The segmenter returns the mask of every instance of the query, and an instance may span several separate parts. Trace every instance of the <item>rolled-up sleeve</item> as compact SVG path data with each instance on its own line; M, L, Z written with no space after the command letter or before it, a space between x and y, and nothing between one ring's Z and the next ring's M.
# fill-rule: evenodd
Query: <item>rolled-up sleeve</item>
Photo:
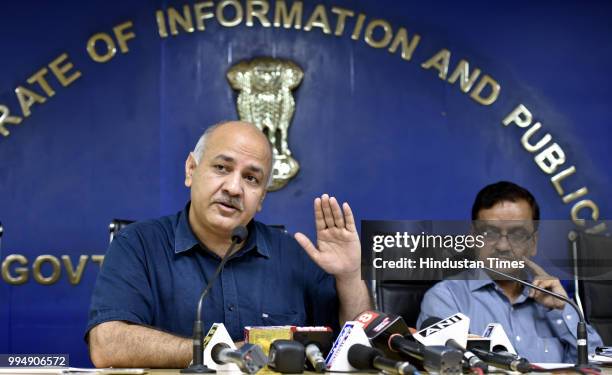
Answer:
M105 257L93 291L85 337L94 326L107 321L126 321L138 324L152 325L153 298L146 263L145 253L135 233L121 232L111 243Z
M570 304L565 303L563 310L555 309L550 310L546 315L549 320L549 324L556 335L564 344L565 349L564 354L564 361L570 363L575 362L577 357L577 325L579 321L579 316ZM603 342L600 336L592 326L587 325L589 354L592 354L597 346L602 346Z

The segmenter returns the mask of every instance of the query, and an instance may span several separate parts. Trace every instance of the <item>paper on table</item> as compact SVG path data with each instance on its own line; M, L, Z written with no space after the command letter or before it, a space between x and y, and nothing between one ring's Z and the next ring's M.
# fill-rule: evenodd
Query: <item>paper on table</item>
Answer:
M96 369L92 368L76 368L72 367L68 368L0 368L0 374L28 375L47 374L89 374L112 375L138 375L147 373L147 369L137 368L100 368Z
M535 365L545 369L562 368L569 367L567 368L575 366L575 364L567 363L533 363L533 365Z
M67 368L56 368L52 369L46 368L0 368L0 374L64 374L64 370Z
M589 355L589 360L608 364L612 363L612 357L608 356L607 356L592 354L593 355Z

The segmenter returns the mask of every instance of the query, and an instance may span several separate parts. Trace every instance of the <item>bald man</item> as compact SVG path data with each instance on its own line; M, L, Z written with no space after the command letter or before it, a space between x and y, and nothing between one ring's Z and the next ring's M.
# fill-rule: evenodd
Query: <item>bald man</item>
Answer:
M244 325L330 325L334 327L372 306L367 288L360 276L360 243L350 206L324 194L314 200L315 223L317 232L316 246L305 234L297 233L293 236L255 221L253 216L261 209L272 174L273 152L266 136L252 124L241 122L226 122L209 127L185 161L185 185L191 189L191 201L177 214L131 225L117 235L108 250L93 293L86 336L92 361L98 367L186 368L192 358L192 326L200 293L210 280L230 244L231 230L241 225L248 227L249 236L230 257L203 305L203 319L206 331L214 322L223 322L234 340L242 340Z

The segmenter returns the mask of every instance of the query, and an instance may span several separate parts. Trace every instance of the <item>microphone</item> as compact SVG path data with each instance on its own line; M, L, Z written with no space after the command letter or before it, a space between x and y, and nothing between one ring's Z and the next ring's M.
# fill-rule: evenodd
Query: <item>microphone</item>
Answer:
M244 226L238 226L232 230L231 237L232 243L234 244L243 242L248 236L248 231L246 227ZM225 254L230 253L229 248L227 253Z
M523 373L527 373L531 371L532 367L528 360L524 358L519 357L509 353L505 354L494 353L477 348L473 348L472 351L481 359L485 362L491 365L499 368Z
M287 373L292 374L304 372L305 356L305 352L304 345L297 341L282 339L277 339L270 344L268 362L268 367L273 370L282 373Z
M517 354L517 353L501 324L497 323L489 323L483 332L482 337L489 340L489 348L480 347L481 349L488 350L493 352L502 354L506 353L513 354Z
M248 230L243 226L238 226L232 230L231 237L231 244L223 257L212 278L209 282L199 298L196 315L193 327L193 363L188 367L179 371L182 373L213 373L217 371L211 369L204 365L203 360L203 340L204 336L203 331L203 323L201 318L203 301L208 294L211 288L237 244L244 241L248 235Z
M547 290L515 277L491 268L485 267L481 267L484 269L500 276L504 278L512 280L520 284L539 291L559 299L571 305L577 313L579 317L579 321L577 324L577 361L576 366L581 367L588 366L588 337L586 321L583 314L574 301L560 294Z
M324 353L329 352L332 344L332 330L328 327L296 327L296 330L293 335L293 340L300 342L304 345L306 357L316 372L320 373L325 372L326 368Z
M258 372L261 368L267 364L267 358L260 347L258 345L250 344L245 344L240 348L236 350L231 349L229 345L225 343L218 343L211 349L211 356L214 361L219 364L233 363L237 365L243 373L254 374Z
M416 368L406 361L402 362L389 359L384 357L380 351L362 344L355 344L349 348L348 355L348 360L349 364L359 370L369 370L376 369L384 372L388 374L401 375L406 375L419 374Z
M386 354L392 357L404 357L414 358L422 362L423 367L429 372L439 373L441 375L458 375L462 373L461 363L462 355L460 351L442 346L425 346L419 343L408 340L402 336L410 331L401 317L377 311L365 311L358 316L355 320L362 325L367 336L375 347L381 350Z
M321 351L317 345L312 343L305 346L305 353L308 360L314 368L315 372L321 373L325 372L326 366L325 359L323 356Z
M484 362L477 356L473 352L468 350L462 345L453 338L446 339L445 345L451 348L461 351L463 354L463 360L464 366L468 370L471 368L480 368L484 373L488 373L488 365ZM436 317L430 317L423 322L420 328L422 330L428 327L433 326L443 321L444 320ZM442 329L446 328L446 326L441 328Z

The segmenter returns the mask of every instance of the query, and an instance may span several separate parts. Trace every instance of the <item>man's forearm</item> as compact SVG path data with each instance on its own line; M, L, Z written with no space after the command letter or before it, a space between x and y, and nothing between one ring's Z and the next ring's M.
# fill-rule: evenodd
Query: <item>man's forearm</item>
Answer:
M374 308L373 307L372 299L365 283L361 278L361 274L357 273L356 275L336 277L336 287L340 304L339 315L340 324L342 325L347 321L354 319L357 315L366 310Z
M93 328L89 334L89 342L90 354L92 361L96 367L136 367L159 368L185 368L192 359L192 339L179 337L147 327L118 321L112 321L103 323Z

